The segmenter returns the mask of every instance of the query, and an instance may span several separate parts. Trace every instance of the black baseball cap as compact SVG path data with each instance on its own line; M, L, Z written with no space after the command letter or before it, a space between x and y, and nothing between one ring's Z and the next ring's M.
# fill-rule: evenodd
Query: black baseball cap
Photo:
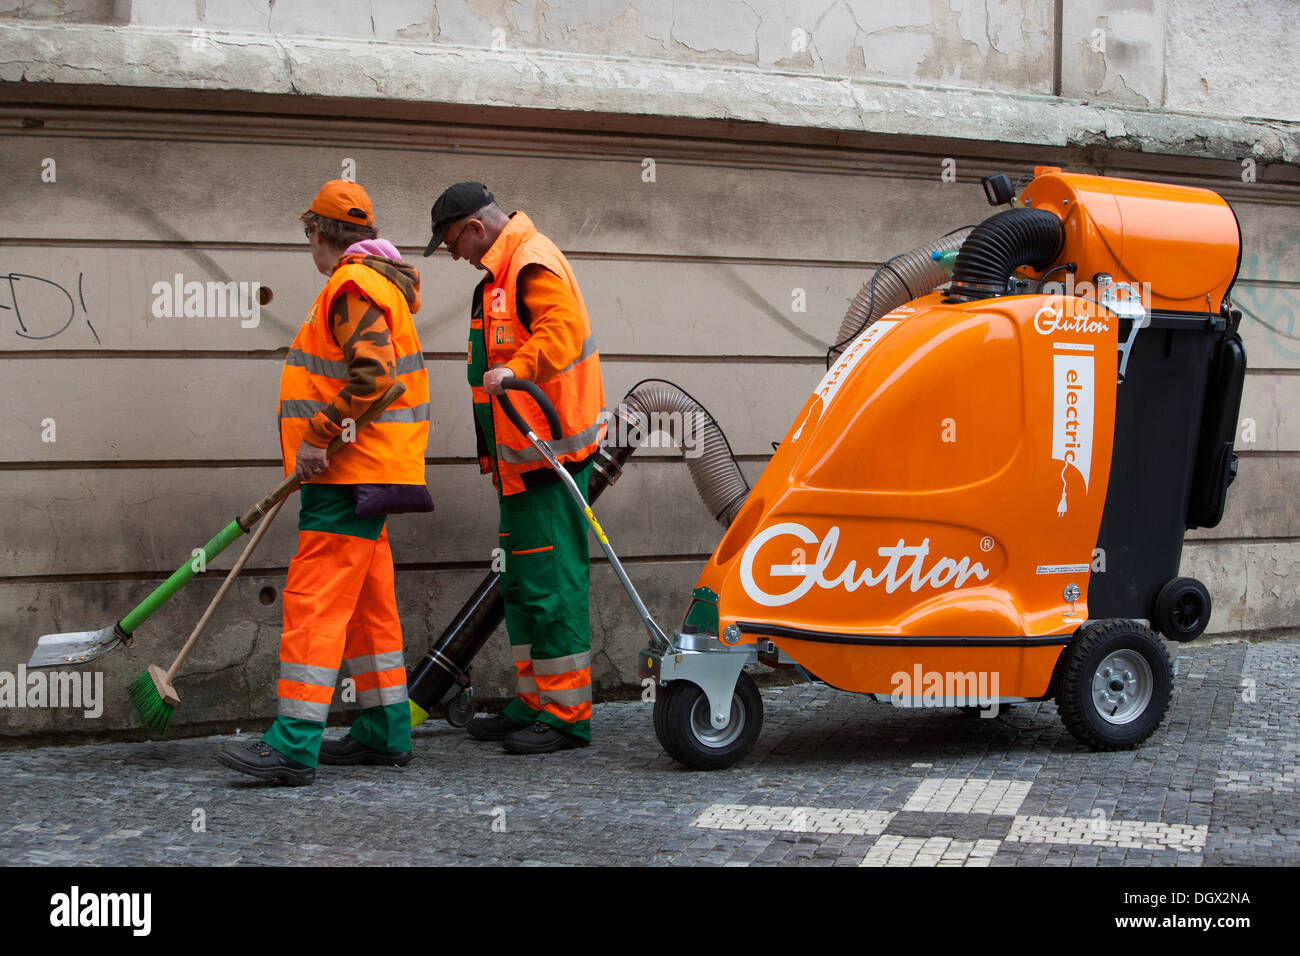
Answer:
M474 213L494 200L494 196L482 182L460 182L445 189L435 202L431 210L432 239L422 254L426 257L431 256L442 242L450 224L459 219Z

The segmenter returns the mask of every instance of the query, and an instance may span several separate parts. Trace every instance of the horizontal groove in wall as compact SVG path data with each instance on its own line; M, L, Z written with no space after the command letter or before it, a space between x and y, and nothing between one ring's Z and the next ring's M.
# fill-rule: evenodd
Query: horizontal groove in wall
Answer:
M1295 544L1300 543L1300 537L1280 537L1262 536L1247 538L1236 537L1226 538L1187 538L1184 543L1184 547L1198 546L1237 545L1254 545Z
M1291 287L1300 286L1300 280L1271 279L1262 277L1256 278L1250 277L1238 276L1234 283L1234 287L1246 284L1256 286L1279 287Z
M185 359L192 360L274 360L283 361L288 351L287 347L275 349L237 350L205 349L188 350L178 349L150 349L130 350L126 349L12 350L0 350L0 360L102 359L123 360ZM425 353L425 359L442 357L436 353ZM458 356L463 360L464 354Z
M283 361L288 347L269 350L222 350L140 349L0 350L0 360L66 360L70 359L145 360L170 359L241 361L248 360ZM779 364L790 365L825 365L825 353L777 355L690 354L611 353L601 352L601 362L624 364L654 363L683 365L722 364L738 366ZM1300 368L1248 368L1245 373L1249 376L1300 376ZM464 361L464 351L450 352L423 352L426 361Z
M0 471L30 471L113 470L211 469L216 468L280 468L280 459L237 459L215 460L191 459L130 459L126 460L95 460L0 462ZM426 457L425 466L479 466L477 457ZM683 459L677 455L644 455L634 457L624 466L642 464L680 463ZM769 461L771 455L750 453L735 455L736 460L744 463Z
M0 586L59 584L79 584L166 580L175 569L164 571L97 572L74 574L48 574L24 576L0 576ZM491 559L480 562L406 562L393 564L396 572L449 572L476 571L485 573L491 569ZM711 558L711 553L696 554L667 554L619 556L620 563L626 565L701 563ZM287 573L288 566L277 566L248 569L242 576L245 581L258 577L281 576ZM191 580L221 582L228 571L215 568L195 577ZM602 556L592 555L591 566L607 566L609 562ZM484 541L490 543L490 537L485 530Z
M270 350L157 350L90 349L60 350L0 350L0 360L54 360L81 359L136 360L178 359L201 360L266 360L283 361L288 348ZM825 364L824 353L808 355L763 355L608 353L601 352L600 357L603 362L620 363L729 364L733 365L756 364ZM463 350L454 352L423 352L426 361L451 361L464 362L465 354Z
M563 252L568 259L583 261L638 262L676 265L717 264L774 267L842 269L872 273L882 265L881 260L782 258L732 255L679 255L622 250L614 251L567 249ZM300 242L203 241L140 240L91 237L71 238L0 236L0 248L11 247L28 249L32 247L101 249L176 250L194 249L210 252L286 252L297 254L306 251ZM1300 280L1238 277L1235 284L1284 289L1300 289ZM408 245L409 260L418 263L420 247ZM434 256L443 257L449 255L441 249Z
M288 252L302 255L307 248L300 242L193 241L115 239L95 237L60 238L12 236L0 237L0 247L32 247L105 249L178 250L197 249L205 251L242 252ZM873 271L881 265L879 261L850 259L834 260L691 254L679 255L621 250L615 251L564 249L564 253L570 260L616 261L679 264L713 264L851 269ZM419 247L413 245L407 247L409 261L420 264ZM467 283L464 296L467 303L472 290L472 283ZM437 257L449 255L439 250Z
M281 467L281 459L232 459L216 460L194 459L170 459L162 460L132 459L128 460L81 460L50 462L0 462L0 471L35 470L44 471L85 469L89 470L223 468L252 468ZM477 463L477 458L425 458L425 465L452 465Z

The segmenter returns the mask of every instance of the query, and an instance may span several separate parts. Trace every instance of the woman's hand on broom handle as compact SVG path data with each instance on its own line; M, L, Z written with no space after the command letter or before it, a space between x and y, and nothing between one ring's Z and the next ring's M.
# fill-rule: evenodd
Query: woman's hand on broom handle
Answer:
M276 503L298 488L302 480L296 470L295 461L295 471L289 475L269 494L237 519L240 527L247 531ZM406 388L399 382L395 382L381 398L372 403L358 418L355 423L355 430L359 431L404 393ZM344 442L341 436L334 438L326 452L327 456L343 448Z
M331 465L327 449L310 443L304 439L300 444L297 451L295 472L300 481L309 481L325 471Z

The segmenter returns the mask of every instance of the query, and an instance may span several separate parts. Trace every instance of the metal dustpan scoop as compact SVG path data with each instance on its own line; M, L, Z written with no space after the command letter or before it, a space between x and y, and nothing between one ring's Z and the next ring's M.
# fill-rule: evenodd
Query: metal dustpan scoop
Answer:
M97 631L88 631L48 634L40 637L28 663L28 668L35 668L65 665L79 665L98 658L120 644L129 643L129 635L121 631L119 625L114 624Z

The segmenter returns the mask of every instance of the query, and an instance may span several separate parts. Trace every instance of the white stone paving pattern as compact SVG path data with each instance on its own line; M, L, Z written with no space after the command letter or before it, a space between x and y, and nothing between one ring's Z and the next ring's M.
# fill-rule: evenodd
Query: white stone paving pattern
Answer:
M772 830L799 833L843 833L861 835L876 835L883 832L896 814L891 811L863 811L847 809L821 809L806 807L789 807L730 804L713 804L693 821L692 826L728 830Z
M695 827L729 830L781 831L795 833L879 835L860 865L866 866L987 866L1004 842L1203 852L1209 832L1206 826L1059 816L1024 816L1017 813L1033 785L1028 781L939 778L921 781L903 806L903 812L978 814L1014 817L1005 839L964 840L940 836L925 838L884 833L898 812L739 804L713 804L691 823Z
M919 785L902 809L909 811L959 813L988 813L998 815L1015 815L1032 787L1032 781L1000 780L975 780L956 778L927 779Z
M1198 825L1173 825L1157 822L1124 821L1062 817L1016 816L1005 840L1011 842L1061 844L1106 847L1127 847L1158 850L1171 849L1183 852L1200 852L1205 849L1209 827Z
M872 866L989 866L1002 841L983 839L972 841L966 841L944 837L906 837L886 834L881 836L868 852L860 865L865 867Z

